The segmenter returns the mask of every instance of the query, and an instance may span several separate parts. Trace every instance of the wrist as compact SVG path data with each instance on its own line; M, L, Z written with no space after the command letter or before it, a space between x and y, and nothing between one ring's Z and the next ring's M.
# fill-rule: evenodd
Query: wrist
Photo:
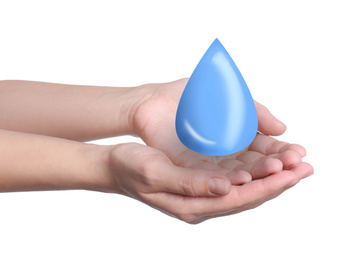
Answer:
M140 107L141 104L151 97L154 92L153 84L146 84L148 85L136 86L138 87L125 88L125 92L118 93L118 96L116 100L116 104L119 104L119 108L115 110L119 112L116 114L118 125L122 130L120 134L126 134L138 136L139 134L139 130L137 126L137 116L136 118L137 111Z
M86 156L87 160L90 165L90 172L88 173L86 178L83 178L82 189L110 193L120 193L117 183L112 174L110 164L110 158L111 152L114 146L98 145L90 144L86 144Z

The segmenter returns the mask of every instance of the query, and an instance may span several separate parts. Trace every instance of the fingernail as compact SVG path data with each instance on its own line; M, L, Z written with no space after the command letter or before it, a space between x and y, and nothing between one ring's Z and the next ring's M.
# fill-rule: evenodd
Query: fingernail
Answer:
M230 186L228 182L225 180L218 178L211 178L209 181L209 188L212 193L219 195L224 195L228 193L229 191Z

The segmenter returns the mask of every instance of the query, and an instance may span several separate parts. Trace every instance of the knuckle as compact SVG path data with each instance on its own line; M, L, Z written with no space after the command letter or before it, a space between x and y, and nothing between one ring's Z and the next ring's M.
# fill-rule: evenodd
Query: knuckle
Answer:
M146 185L149 186L154 186L157 182L159 178L158 179L158 175L157 162L154 160L149 160L142 165L141 174L141 182Z
M141 182L146 185L152 187L156 187L161 180L161 171L160 167L165 164L167 163L167 158L158 154L153 157L150 158L143 163L141 169Z
M194 187L193 182L193 177L190 175L186 175L182 178L181 182L181 186L183 193L192 196L197 196L197 193Z

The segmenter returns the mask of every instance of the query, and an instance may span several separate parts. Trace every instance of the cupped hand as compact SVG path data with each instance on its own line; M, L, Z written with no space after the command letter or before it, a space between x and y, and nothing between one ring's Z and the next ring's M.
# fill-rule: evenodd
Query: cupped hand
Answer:
M210 156L197 153L185 147L179 140L175 131L175 116L179 100L186 84L188 79L184 79L173 82L161 84L151 84L138 87L142 97L131 110L134 133L142 138L147 145L128 144L127 150L134 148L136 156L132 155L132 158L146 158L142 164L142 168L135 171L138 177L130 180L127 177L126 193L168 214L190 223L198 223L212 217L237 213L247 209L253 208L275 197L301 180L313 173L313 168L308 164L301 161L306 152L302 146L279 141L267 135L281 135L285 130L285 125L279 121L263 106L256 102L259 124L258 128L260 132L250 146L237 153L225 156ZM137 186L136 180L141 184ZM126 168L130 169L129 163ZM145 177L140 175L140 171Z
M242 185L231 185L227 178L216 171L197 167L193 168L176 166L165 154L156 149L144 145L133 143L124 143L110 148L108 159L109 171L113 181L113 191L136 199L171 216L192 224L196 224L211 218L234 214L256 207L280 194L297 183L301 177L312 171L308 165L300 164L289 170L278 171L266 177L247 182Z
M162 151L177 166L192 168L209 169L230 177L232 185L237 184L234 180L249 179L247 172L251 175L252 179L262 178L276 172L286 169L290 169L300 164L302 159L306 154L305 150L302 146L279 141L267 135L279 135L283 133L286 128L284 124L278 120L263 106L255 101L258 117L258 129L261 134L257 134L256 138L250 146L237 153L225 156L210 156L197 153L185 147L178 138L175 129L175 117L179 101L188 79L182 79L171 83L145 85L141 87L147 93L144 97L133 110L133 123L136 134L140 136L148 146ZM297 176L301 178L306 176Z

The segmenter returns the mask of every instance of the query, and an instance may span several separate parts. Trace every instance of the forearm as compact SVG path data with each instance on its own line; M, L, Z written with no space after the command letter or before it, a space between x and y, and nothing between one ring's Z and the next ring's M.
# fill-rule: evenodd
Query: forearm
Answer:
M58 137L72 140L85 141L127 134L132 134L130 115L132 107L139 97L135 93L134 88L99 87L57 84L40 82L22 81L8 80L10 81L0 81L0 129L4 129Z
M105 162L105 147L87 144L56 138L31 134L0 130L0 192L22 191L45 190L88 189L86 190L108 191L112 191L114 186L111 178L106 169Z

